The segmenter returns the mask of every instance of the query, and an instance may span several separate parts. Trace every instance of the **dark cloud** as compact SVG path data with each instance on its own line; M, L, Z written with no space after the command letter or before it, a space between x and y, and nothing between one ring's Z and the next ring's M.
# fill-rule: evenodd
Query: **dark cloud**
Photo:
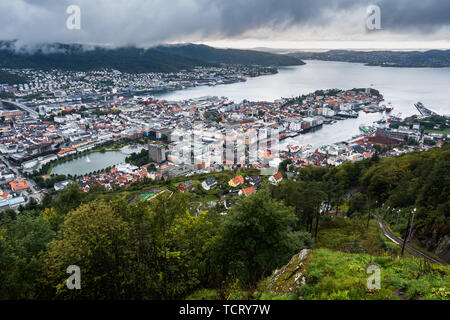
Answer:
M403 32L403 33L414 32L428 33L446 26L450 26L450 1L448 0L395 0L382 0L375 2L381 8L383 27L389 30ZM446 39L450 39L450 34L448 34Z
M231 39L250 34L264 28L270 30L267 39L275 39L291 28L304 28L305 32L310 28L329 30L336 38L349 36L345 32L360 29L363 24L366 7L370 4L379 4L382 10L382 27L387 32L428 35L450 25L450 0L253 0L13 0L0 0L0 39L18 39L24 44L32 44L40 42L74 42L108 44L116 46L129 45L149 46L155 44L172 41L193 41ZM66 25L66 7L73 4L81 7L81 30L67 30ZM354 17L343 22L343 17Z

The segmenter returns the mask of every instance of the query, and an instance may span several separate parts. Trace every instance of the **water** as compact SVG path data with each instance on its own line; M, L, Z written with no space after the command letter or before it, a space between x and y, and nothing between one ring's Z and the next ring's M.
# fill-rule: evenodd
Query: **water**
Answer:
M95 152L83 157L72 160L58 165L53 168L51 174L75 175L82 175L90 173L99 170L103 169L110 166L117 165L124 162L127 155L119 151L109 151L103 153L99 152Z
M280 68L278 74L252 78L248 78L247 82L212 87L206 86L197 87L156 95L159 99L174 100L180 100L205 96L225 96L237 102L247 99L253 101L272 101L282 97L287 98L309 93L319 89L337 88L342 89L362 88L372 87L379 90L384 95L385 103L391 102L394 109L391 114L401 113L402 118L418 113L413 104L420 101L428 108L440 114L450 114L450 68L392 68L367 66L357 63L335 62L308 60L306 65ZM284 140L288 143L301 144L310 144L317 146L346 140L359 133L359 124L371 124L382 117L382 113L368 114L361 112L359 118L340 121L332 125L324 125L322 129L293 138Z

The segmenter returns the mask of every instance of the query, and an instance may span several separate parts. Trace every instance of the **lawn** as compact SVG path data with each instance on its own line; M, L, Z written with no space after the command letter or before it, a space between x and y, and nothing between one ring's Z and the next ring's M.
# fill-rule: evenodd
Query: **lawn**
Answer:
M437 130L427 129L423 131L426 133L430 133L445 134L450 135L450 128L446 128L442 130Z

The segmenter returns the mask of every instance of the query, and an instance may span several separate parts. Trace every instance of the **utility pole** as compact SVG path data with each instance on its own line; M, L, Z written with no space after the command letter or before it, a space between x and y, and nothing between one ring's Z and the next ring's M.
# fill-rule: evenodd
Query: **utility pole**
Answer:
M416 208L414 208L414 209L410 211L410 215L408 220L408 224L406 229L402 247L401 254L403 256L406 243L409 233L411 218L413 211L415 214Z
M411 224L409 232L408 241L410 241L412 234L414 223L415 214L416 210L414 209L412 216Z

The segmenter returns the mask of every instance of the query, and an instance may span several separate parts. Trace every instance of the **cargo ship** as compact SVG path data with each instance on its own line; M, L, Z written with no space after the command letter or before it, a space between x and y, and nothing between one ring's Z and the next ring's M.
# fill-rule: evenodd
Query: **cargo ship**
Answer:
M402 122L401 114L397 114L399 115L389 116L391 117L387 118L387 122L392 124L396 124L400 122L401 120Z

